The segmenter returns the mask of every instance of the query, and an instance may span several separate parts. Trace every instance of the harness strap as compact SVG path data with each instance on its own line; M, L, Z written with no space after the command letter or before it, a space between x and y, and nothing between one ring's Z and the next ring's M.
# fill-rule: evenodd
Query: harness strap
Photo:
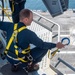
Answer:
M5 54L7 54L10 47L13 41L14 41L15 54L17 57L17 59L23 62L28 62L28 60L30 61L32 61L33 60L31 55L29 53L29 56L28 56L24 57L26 56L21 57L17 56L20 54L18 53L24 54L28 54L30 51L30 46L27 48L23 50L21 48L21 52L19 52L20 48L16 45L17 40L16 42L17 38L18 31L19 32L20 32L25 29L27 28L24 26L18 29L17 30L17 25L19 24L15 24L14 27L14 31L6 47ZM26 57L29 59L27 60L26 59L25 61ZM12 56L12 58L13 58L13 57Z
M14 37L16 37L18 32L22 31L23 30L27 28L24 26L20 28L18 30L16 30L17 29L17 26L18 24L16 24L14 25L14 31L6 47L5 54L7 54L8 51L14 39ZM13 37L13 36L15 36Z
M12 7L12 12L14 12L14 1L12 1L12 6L11 9Z
M19 51L23 54L26 54L30 52L30 45L29 47L23 50L21 50ZM15 52L18 57L19 52L18 47L17 45L14 45L15 50L16 48Z

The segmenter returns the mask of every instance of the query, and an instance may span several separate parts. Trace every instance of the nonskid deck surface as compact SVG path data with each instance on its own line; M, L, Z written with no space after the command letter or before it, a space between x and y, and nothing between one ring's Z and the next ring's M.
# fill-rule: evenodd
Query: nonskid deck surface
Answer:
M10 64L7 64L3 65L0 69L0 75L27 75L27 74L25 71L24 69L20 69L16 72L12 72L11 69L11 65ZM54 72L49 68L43 71L44 70L41 70L36 71L29 73L28 74L29 75L54 75Z
M0 75L21 75L21 74L23 75L27 75L25 71L22 69L18 69L20 70L16 72L12 72L11 69L11 65L9 64L4 65L3 67L1 67L0 71Z

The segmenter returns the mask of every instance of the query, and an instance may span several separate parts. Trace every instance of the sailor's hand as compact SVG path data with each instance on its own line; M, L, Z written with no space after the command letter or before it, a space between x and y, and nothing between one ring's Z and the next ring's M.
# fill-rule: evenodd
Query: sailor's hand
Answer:
M60 42L59 41L56 45L57 48L60 49L64 47L65 45Z

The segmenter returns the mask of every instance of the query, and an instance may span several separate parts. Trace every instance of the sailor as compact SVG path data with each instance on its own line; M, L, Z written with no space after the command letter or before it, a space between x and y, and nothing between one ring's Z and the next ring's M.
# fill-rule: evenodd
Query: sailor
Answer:
M26 0L9 0L10 7L12 12L12 18L14 23L18 23L19 21L19 12L23 9L24 9L25 4Z
M12 71L16 71L20 68L19 67L25 68L24 69L29 72L35 71L39 69L39 65L37 63L41 61L42 59L46 54L49 48L51 50L53 48L57 47L59 49L64 47L65 46L61 43L60 42L56 43L49 42L45 42L41 39L32 31L26 28L26 27L31 25L31 23L33 20L33 15L32 11L31 11L28 9L24 9L22 10L21 11L19 15L20 20L19 23L15 24L10 22L1 22L0 20L0 29L1 29L7 32L7 42L6 51L5 49L4 53L6 56L7 60L11 63L12 67ZM30 48L30 44L32 44L36 46L35 48L31 49Z

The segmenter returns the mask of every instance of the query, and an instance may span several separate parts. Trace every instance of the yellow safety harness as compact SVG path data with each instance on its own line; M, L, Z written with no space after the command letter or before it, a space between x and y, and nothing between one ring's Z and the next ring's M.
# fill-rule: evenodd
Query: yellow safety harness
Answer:
M23 30L27 28L24 26L18 29L17 28L18 24L15 24L14 27L14 31L6 47L6 50L3 52L6 54L8 54L9 49L12 43L13 42L14 42L15 54L17 57L17 59L23 62L27 62L29 61L24 59L27 57L19 57L19 49L21 49L21 52L20 53L24 55L25 54L29 54L28 59L29 57L29 60L32 58L30 54L29 55L30 50L30 46L26 49L23 50L16 45L17 41L17 34Z

